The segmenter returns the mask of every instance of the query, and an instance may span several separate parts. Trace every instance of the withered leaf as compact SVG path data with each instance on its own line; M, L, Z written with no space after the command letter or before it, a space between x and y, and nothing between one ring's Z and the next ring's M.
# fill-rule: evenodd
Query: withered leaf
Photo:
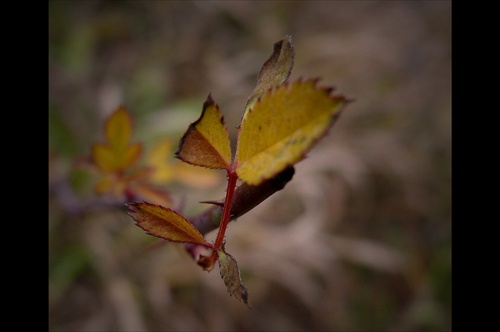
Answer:
M211 255L207 256L201 255L200 256L198 259L197 264L202 267L205 271L211 271L215 265L215 262L216 264L218 258L217 251L213 251Z
M269 89L278 87L284 83L288 78L293 67L295 54L292 42L291 35L287 35L285 38L275 43L274 46L273 53L267 61L263 65L259 73L256 85L247 102L243 118L245 118L249 109L251 109L257 100L263 96Z
M218 250L219 260L219 267L221 276L225 284L230 295L234 296L239 300L244 302L248 307L248 290L242 282L240 276L240 272L238 267L237 262L230 254L226 253L223 246Z

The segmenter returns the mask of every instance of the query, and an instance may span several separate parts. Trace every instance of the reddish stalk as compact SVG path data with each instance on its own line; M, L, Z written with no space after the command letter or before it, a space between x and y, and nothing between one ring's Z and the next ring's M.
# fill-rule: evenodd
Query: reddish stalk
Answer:
M224 239L226 229L230 219L231 211L231 207L234 195L234 193L238 177L235 171L231 170L227 170L228 183L226 191L225 203L224 201L223 211L220 224L216 239L214 245L214 251L216 251L222 246Z

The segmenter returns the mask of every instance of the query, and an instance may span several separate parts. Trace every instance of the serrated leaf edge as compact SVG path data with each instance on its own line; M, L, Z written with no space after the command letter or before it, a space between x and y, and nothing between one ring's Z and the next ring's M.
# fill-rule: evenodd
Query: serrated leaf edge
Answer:
M196 125L201 122L205 113L209 106L213 105L218 111L221 115L220 117L220 121L229 141L229 136L225 122L224 118L217 103L216 104L209 92L207 99L204 103L202 112L198 119L190 124L188 128L181 138L177 149L174 156L178 159L190 165L202 167L209 169L222 169L218 167L212 167L204 165L191 162L188 160L184 159L180 156L180 152L184 143L186 139L193 130L197 130ZM221 160L225 160L221 154L214 148L212 149L220 156ZM231 165L231 159L229 162L223 169L230 169Z
M258 103L262 102L261 100L269 96L279 89L290 89L293 84L306 84L311 83L313 88L316 88L323 91L331 99L340 99L340 109L336 111L336 113L331 116L329 123L323 133L323 134L315 138L309 148L303 151L300 159L294 163L288 163L275 173L277 174L285 169L294 165L305 157L308 152L316 145L316 143L327 135L334 124L338 119L348 103L354 101L353 99L349 99L343 95L334 95L335 88L330 86L318 86L320 79L319 77L306 79L299 77L296 81L292 82L288 81L277 87L271 88L261 97L256 101L252 108L248 110L248 114L250 114ZM242 126L249 118L245 117L238 127L238 139L235 157L234 168L237 173L238 167L239 139ZM263 181L268 180L274 176L274 175L266 177L262 177L258 183L251 183L251 185L257 185Z
M130 210L126 213L134 220L135 225L142 229L149 235L166 240L171 242L182 243L191 243L196 244L203 245L207 247L211 247L211 244L205 241L203 236L195 226L186 218L175 210L159 205L150 203L143 201L139 202L135 202L123 204ZM199 233L200 237L203 238L203 242L181 241L151 233L151 232L140 225L141 221L137 219L134 215L135 210L140 203L145 205L158 207L161 209L170 211L179 216L183 218L188 224L192 226L195 232Z

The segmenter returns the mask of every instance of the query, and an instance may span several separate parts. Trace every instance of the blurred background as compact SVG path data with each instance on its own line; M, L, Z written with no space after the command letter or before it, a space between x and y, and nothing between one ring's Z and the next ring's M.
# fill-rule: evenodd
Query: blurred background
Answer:
M49 330L57 331L451 331L451 1L49 1L49 281ZM259 69L272 52L272 44L291 33L296 61L290 79L320 77L322 83L356 101L350 104L327 136L296 167L296 174L288 186L228 226L226 250L237 259L252 309L228 295L217 268L210 272L202 271L178 243L146 249L156 240L139 229L125 212L119 199L95 194L94 187L98 174L81 163L90 154L92 142L103 141L103 125L106 117L122 103L135 118L133 140L144 143L144 161L158 143L165 147L162 161L168 174L155 180L157 185L171 194L172 206L190 217L207 207L198 201L223 198L226 184L223 172L200 170L192 166L181 167L173 156L179 139L190 123L197 119L210 92L224 114L233 144L246 100L254 87Z

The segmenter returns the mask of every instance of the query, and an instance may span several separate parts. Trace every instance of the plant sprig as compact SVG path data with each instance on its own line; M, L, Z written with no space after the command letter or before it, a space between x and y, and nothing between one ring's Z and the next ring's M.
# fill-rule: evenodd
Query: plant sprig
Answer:
M210 271L218 261L221 275L229 293L248 305L248 292L241 280L236 260L224 250L226 232L229 221L248 211L282 187L292 178L294 171L293 165L303 159L306 154L328 131L338 118L349 100L343 96L333 94L334 88L318 86L318 79L298 80L289 84L288 79L294 63L294 48L289 35L275 43L273 52L260 71L256 86L248 99L238 130L236 153L232 153L227 129L221 111L210 94L207 98L200 117L188 127L181 139L175 156L181 160L192 165L215 169L225 170L227 177L226 197L221 201L207 201L215 206L190 220L170 208L145 202L128 203L129 214L141 228L151 235L173 242L183 242L202 268ZM202 235L215 228L219 228L214 243L208 243ZM198 255L195 248L201 246L211 250L210 256ZM243 182L237 187L238 179Z

